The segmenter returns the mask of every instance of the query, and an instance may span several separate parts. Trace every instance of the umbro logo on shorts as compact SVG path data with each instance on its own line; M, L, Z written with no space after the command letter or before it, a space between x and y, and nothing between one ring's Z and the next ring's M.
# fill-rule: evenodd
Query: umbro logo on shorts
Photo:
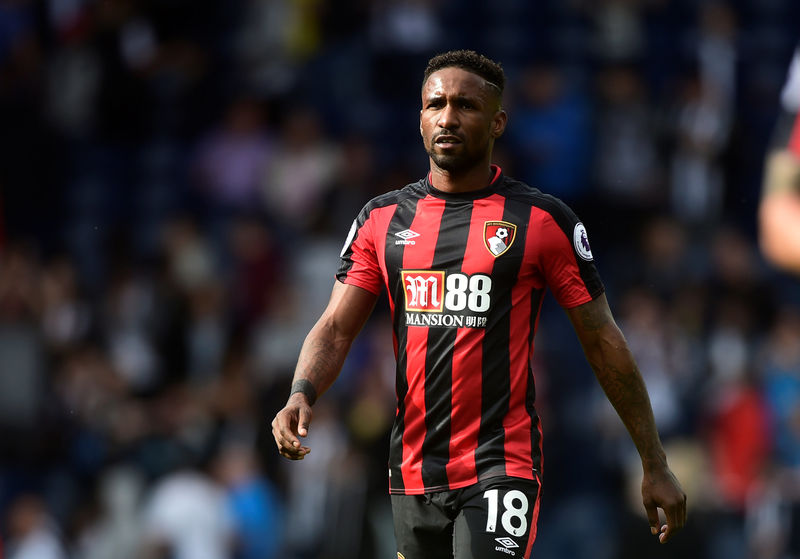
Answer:
M508 537L501 537L499 538L495 538L495 541L507 548L514 548L519 547L517 543L512 539Z
M499 537L494 540L501 545L496 547L495 546L495 551L500 551L509 555L516 555L511 549L519 547L519 545L512 539L508 537Z

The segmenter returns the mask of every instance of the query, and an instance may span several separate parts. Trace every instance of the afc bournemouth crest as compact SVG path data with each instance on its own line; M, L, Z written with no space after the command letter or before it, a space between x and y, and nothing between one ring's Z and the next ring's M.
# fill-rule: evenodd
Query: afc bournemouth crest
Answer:
M516 236L516 225L505 221L488 221L484 223L484 238L485 246L495 258L505 253L512 245Z

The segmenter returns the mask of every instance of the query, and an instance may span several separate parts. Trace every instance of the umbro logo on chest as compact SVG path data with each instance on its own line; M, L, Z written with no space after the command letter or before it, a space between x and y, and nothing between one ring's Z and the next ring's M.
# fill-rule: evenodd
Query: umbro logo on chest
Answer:
M395 237L399 237L395 241L395 245L412 245L416 244L413 239L420 236L420 234L410 229L406 229L395 234Z

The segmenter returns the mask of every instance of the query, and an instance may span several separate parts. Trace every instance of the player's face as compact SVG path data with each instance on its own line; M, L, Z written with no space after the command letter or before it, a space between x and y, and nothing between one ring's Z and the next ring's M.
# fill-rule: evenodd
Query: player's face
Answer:
M445 68L430 75L422 89L422 108L420 112L420 130L425 148L435 166L451 173L458 173L489 162L494 139L502 135L506 122L506 113L501 110L498 91L478 75L459 68Z

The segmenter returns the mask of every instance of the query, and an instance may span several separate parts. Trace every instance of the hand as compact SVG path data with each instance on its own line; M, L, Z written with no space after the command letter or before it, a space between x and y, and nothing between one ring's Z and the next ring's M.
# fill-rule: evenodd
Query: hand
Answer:
M272 422L272 431L280 454L284 457L291 460L301 460L310 452L310 448L302 445L298 437L306 437L308 433L308 428L312 418L312 410L305 396L300 393L295 393L289 399L286 405L275 417Z
M665 465L652 469L645 468L642 484L642 492L643 502L651 529L651 533L658 536L660 543L665 543L678 531L684 527L687 515L686 502L686 495L682 489L679 482L669 468ZM660 525L658 508L662 509L666 518L666 524Z

